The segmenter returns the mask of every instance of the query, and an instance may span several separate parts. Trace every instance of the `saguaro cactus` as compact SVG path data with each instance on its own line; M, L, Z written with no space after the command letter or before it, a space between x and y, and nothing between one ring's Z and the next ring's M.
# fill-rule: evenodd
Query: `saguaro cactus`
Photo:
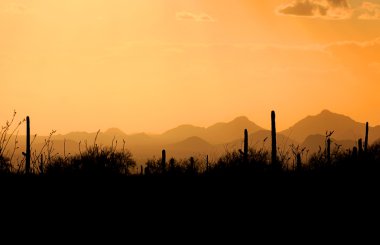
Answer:
M28 174L30 173L30 160L31 156L30 137L30 119L28 115L26 118L26 151L25 158L26 156L25 173Z
M172 174L175 169L175 159L173 158L172 157L169 161L169 170Z
M206 156L206 171L210 170L209 169L209 158L207 154Z
M244 159L244 163L247 163L248 161L248 131L249 130L245 129L244 134L244 151L243 155Z
M166 172L166 151L164 150L162 150L162 157L161 161L162 169L163 172Z
M359 157L362 156L363 152L363 143L361 137L358 141L358 145Z
M196 172L195 160L194 157L190 157L189 161L190 163L190 170L192 174L195 174Z
M368 149L368 140L369 128L369 124L370 123L366 122L366 126L365 139L364 148L364 152L366 153Z
M356 159L358 155L358 149L355 145L355 147L353 147L352 156L355 160Z
M277 151L276 134L276 120L275 111L272 111L271 114L271 130L272 144L272 148L271 157L272 165L276 165L277 161Z
M299 153L297 153L296 169L297 171L301 171L302 169L302 161L301 154Z
M331 140L329 137L327 140L327 145L326 154L327 162L330 163L331 161Z

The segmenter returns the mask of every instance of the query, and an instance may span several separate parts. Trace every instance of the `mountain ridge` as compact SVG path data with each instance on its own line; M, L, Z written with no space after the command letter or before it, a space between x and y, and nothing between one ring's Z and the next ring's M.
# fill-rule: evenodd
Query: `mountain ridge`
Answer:
M65 135L53 135L52 139L55 141L55 150L60 154L65 150L66 154L77 154L80 149L84 150L86 145L90 146L94 144L117 147L119 149L128 149L140 163L153 156L159 156L162 149L167 149L169 157L184 158L191 156L202 156L207 155L216 158L228 150L242 149L243 139L243 132L247 127L249 134L249 146L257 150L263 149L269 151L271 147L271 131L263 128L250 121L247 117L242 116L228 122L215 123L208 127L199 127L188 124L184 124L158 135L142 133L128 135L118 128L111 128L101 132L71 132ZM347 116L324 110L321 113L303 118L291 127L277 133L277 144L280 152L286 152L291 145L306 147L310 150L310 153L318 151L320 146L324 149L325 131L335 130L332 136L333 148L337 145L342 145L342 149L348 149L356 145L359 138L364 138L366 124L355 121ZM380 126L370 127L369 136L370 144L376 141L380 141ZM35 141L34 146L40 149L45 143L47 136L38 136ZM19 136L18 140L23 143L25 136ZM20 151L25 147L21 144Z
M211 144L225 144L240 138L244 129L248 129L249 133L254 133L266 129L259 126L244 116L240 116L228 122L219 122L206 127L201 127L188 124L183 124L168 130L161 134L152 135L144 133L130 134L126 134L121 130L117 128L110 128L103 132L99 132L98 140L111 142L115 136L115 140L124 140L129 144L137 145L146 144L173 144L184 140L191 137L198 137ZM357 140L364 137L365 127L365 123L361 123L354 120L348 116L341 114L335 113L325 109L318 114L314 115L309 115L300 120L290 127L284 130L278 132L288 138L300 143L304 142L309 135L324 135L326 131L334 131L333 137L339 140ZM96 132L89 133L83 132L71 132L65 135L54 136L61 139L65 138L69 139L93 141L96 135ZM380 125L374 126L369 127L370 143L380 139Z
M338 140L357 140L360 138L364 138L365 132L365 123L361 123L354 120L350 117L345 115L332 112L328 110L324 110L316 115L308 116L295 123L295 124L287 129L279 132L299 142L303 142L310 135L318 134L323 135L328 131L334 131L333 136L335 138ZM371 126L370 124L369 130L370 140L368 141L373 142L379 138L380 138L380 126Z

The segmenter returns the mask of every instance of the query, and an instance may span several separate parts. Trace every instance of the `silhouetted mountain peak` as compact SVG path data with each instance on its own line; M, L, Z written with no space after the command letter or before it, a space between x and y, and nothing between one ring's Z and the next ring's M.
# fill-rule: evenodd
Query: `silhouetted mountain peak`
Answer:
M327 109L325 109L321 111L320 115L329 115L336 114Z
M180 145L195 146L211 146L208 142L201 138L196 136L192 136L194 137L190 137L182 141L177 143L176 145Z
M333 137L339 140L356 140L360 138L364 137L365 129L365 124L355 121L349 117L342 114L335 113L328 110L323 110L322 112L316 115L306 117L298 122L293 126L286 130L282 131L283 134L295 139L300 142L302 142L310 135L316 134L325 135L325 131L334 131ZM376 139L377 134L375 131L371 131L371 137L375 136Z
M195 136L201 137L203 136L205 132L205 128L193 126L194 125L184 124L172 129L167 131L163 134L161 136L166 140L173 143L177 141L183 140L190 137Z
M326 109L324 110L319 114L315 116L311 116L314 117L320 117L327 118L344 120L348 120L354 122L354 120L347 116L342 114L335 113Z
M171 130L186 129L188 129L201 128L190 124L183 124L181 125L180 125L177 127Z
M221 127L226 127L241 128L241 127L248 128L254 128L256 132L257 131L263 129L251 121L245 116L240 116L238 117L237 117L231 121L226 123L227 122L223 122L217 123L207 128L212 130L213 129Z
M195 152L199 151L199 152L212 148L212 145L200 137L194 136L195 137L190 137L182 141L172 144L171 144L167 147L169 150L170 151L180 151L189 150L193 152Z
M125 135L125 133L121 130L117 128L110 128L104 132L105 134L114 135L114 136L117 135Z
M231 121L231 123L251 123L251 121L245 116L240 116Z
M195 126L188 124L184 124L169 130L164 133L163 135L167 135L176 134L180 133L185 134L189 132L197 132L205 130L204 128ZM191 135L188 137L192 136L194 135Z

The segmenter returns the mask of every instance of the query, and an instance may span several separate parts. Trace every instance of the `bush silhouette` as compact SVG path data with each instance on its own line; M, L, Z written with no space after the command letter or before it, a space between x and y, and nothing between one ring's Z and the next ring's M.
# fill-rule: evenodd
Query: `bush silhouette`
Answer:
M10 174L12 169L12 165L11 164L10 159L0 155L0 175L3 174Z
M93 175L97 176L102 175L131 175L131 170L136 166L136 162L134 161L130 152L126 150L122 151L116 151L115 149L108 147L100 147L96 145L89 148L86 151L79 155L71 157L65 159L61 157L56 158L55 160L46 166L46 175L53 175L65 174L76 175Z

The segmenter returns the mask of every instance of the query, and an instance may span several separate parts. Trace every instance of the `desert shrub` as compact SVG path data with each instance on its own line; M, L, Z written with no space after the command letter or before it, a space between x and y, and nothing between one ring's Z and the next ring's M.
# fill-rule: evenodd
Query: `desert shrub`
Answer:
M46 167L46 174L63 174L99 176L100 175L130 175L132 170L136 165L131 153L128 150L118 151L110 147L101 147L94 145L93 147L89 147L85 151L78 155L65 158L59 157L55 159Z
M244 157L241 151L226 151L226 153L218 159L216 163L212 165L210 170L211 174L232 175L245 175L256 174L270 171L270 167L269 163L270 155L268 151L260 150L249 149L247 161L245 161Z
M11 173L13 169L12 160L18 147L18 132L19 128L25 121L25 119L15 124L15 119L17 114L14 110L11 120L6 121L4 125L0 127L0 173Z
M0 156L0 174L7 174L11 173L12 167L10 160L10 159L3 156Z

